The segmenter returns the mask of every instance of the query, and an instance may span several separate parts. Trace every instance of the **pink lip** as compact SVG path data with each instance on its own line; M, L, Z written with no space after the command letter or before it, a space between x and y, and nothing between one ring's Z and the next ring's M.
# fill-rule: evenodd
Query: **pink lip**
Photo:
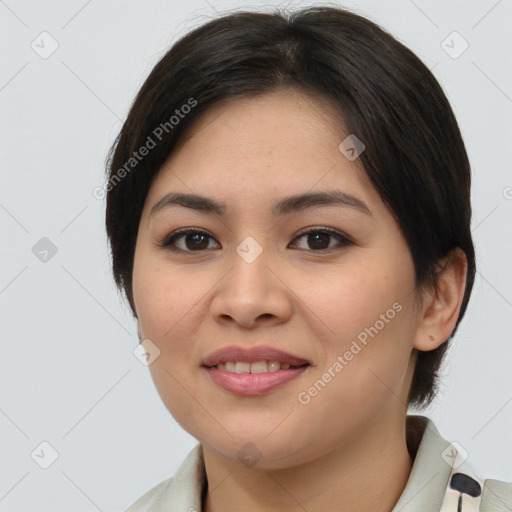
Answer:
M275 360L283 363L287 363L293 366L299 366L310 362L291 354L274 348L270 346L259 346L250 348L237 346L228 346L214 352L204 359L201 366L212 367L220 363L231 362L246 362L271 361Z
M233 373L215 368L205 368L215 383L226 390L236 394L248 396L255 396L262 395L279 386L297 377L310 366L303 366L299 368L252 374L251 373L241 374Z

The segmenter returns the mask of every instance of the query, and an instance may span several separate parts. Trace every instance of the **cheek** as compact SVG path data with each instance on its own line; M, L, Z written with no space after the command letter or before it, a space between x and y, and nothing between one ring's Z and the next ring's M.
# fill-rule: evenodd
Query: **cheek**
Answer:
M328 328L325 349L325 360L321 364L326 372L336 373L337 377L332 389L336 400L346 401L346 405L351 408L365 400L379 402L384 395L399 394L411 352L414 315L408 298L413 276L405 266L402 272L381 260L380 265L363 267L355 264L350 270L334 273L327 289L319 286L309 295L316 314ZM342 357L342 370L338 364L334 369L338 356Z
M342 341L354 337L366 328L371 326L378 320L380 315L386 312L397 299L399 295L395 285L389 282L387 275L382 269L376 271L369 265L364 266L359 262L353 262L355 264L332 270L325 278L319 279L303 288L305 292L303 299L320 319L323 320L330 333L330 337Z
M187 286L187 280L174 273L170 278L170 273L163 268L134 266L134 274L133 287L136 306L143 338L149 338L160 349L160 354L149 367L155 387L162 401L171 414L185 429L189 428L191 410L189 393L193 390L194 385L190 375L190 365L194 358L193 347L186 339L194 334L190 331L191 321L194 312L193 305L197 302L196 293Z
M176 270L167 269L162 265L147 265L134 266L134 294L141 331L143 338L149 338L160 349L160 356L149 366L154 382L164 402L169 406L178 407L183 398L183 390L179 384L187 381L191 386L190 377L191 366L199 365L196 347L193 340L199 337L197 333L204 311L201 301L209 287L207 282L202 284L203 280L198 278L189 272L181 273ZM178 405L174 404L175 399Z
M196 300L196 292L188 279L180 278L179 273L171 272L158 265L134 265L133 282L134 299L143 335L149 338L153 337L162 342L168 339L172 339L173 331L187 314Z

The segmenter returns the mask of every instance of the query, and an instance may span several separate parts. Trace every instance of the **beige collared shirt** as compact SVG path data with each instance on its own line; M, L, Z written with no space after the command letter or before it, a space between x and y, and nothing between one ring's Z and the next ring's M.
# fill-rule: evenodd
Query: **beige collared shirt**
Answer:
M413 467L406 485L392 512L439 512L445 499L445 510L451 510L451 496L447 496L452 468L450 461L455 451L450 442L442 438L432 421L425 416L408 415L406 419L407 433L407 446L414 459ZM137 500L126 512L202 512L202 500L206 476L201 444L197 444L188 455L179 468L174 477L160 483ZM483 487L480 498L479 509L471 508L474 499L467 495L463 495L462 512L477 510L481 512L512 512L512 484L491 479L483 480ZM450 490L454 495L459 496L458 492ZM457 510L456 504L453 512Z

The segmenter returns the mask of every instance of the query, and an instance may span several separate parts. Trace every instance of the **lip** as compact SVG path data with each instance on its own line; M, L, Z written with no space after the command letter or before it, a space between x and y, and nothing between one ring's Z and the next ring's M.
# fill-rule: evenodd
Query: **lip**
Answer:
M310 367L309 365L293 369L279 370L270 372L251 374L252 373L241 374L233 373L215 368L206 368L206 370L214 382L219 386L226 390L235 394L249 396L257 396L262 395L296 378Z
M264 360L269 361L278 361L282 363L287 363L291 366L299 366L306 363L311 364L309 361L284 351L276 349L271 346L265 346L264 345L249 348L238 346L228 346L215 351L205 358L202 363L202 366L210 368L220 363L231 362L247 362L251 363Z

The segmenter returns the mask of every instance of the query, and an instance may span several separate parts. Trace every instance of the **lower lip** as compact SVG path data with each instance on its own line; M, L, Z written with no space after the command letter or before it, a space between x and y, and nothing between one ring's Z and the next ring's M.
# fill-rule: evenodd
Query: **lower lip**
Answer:
M226 390L236 394L248 396L255 396L262 395L294 379L304 372L310 366L304 366L299 368L252 374L248 373L237 374L214 368L206 368L210 376L216 384Z

